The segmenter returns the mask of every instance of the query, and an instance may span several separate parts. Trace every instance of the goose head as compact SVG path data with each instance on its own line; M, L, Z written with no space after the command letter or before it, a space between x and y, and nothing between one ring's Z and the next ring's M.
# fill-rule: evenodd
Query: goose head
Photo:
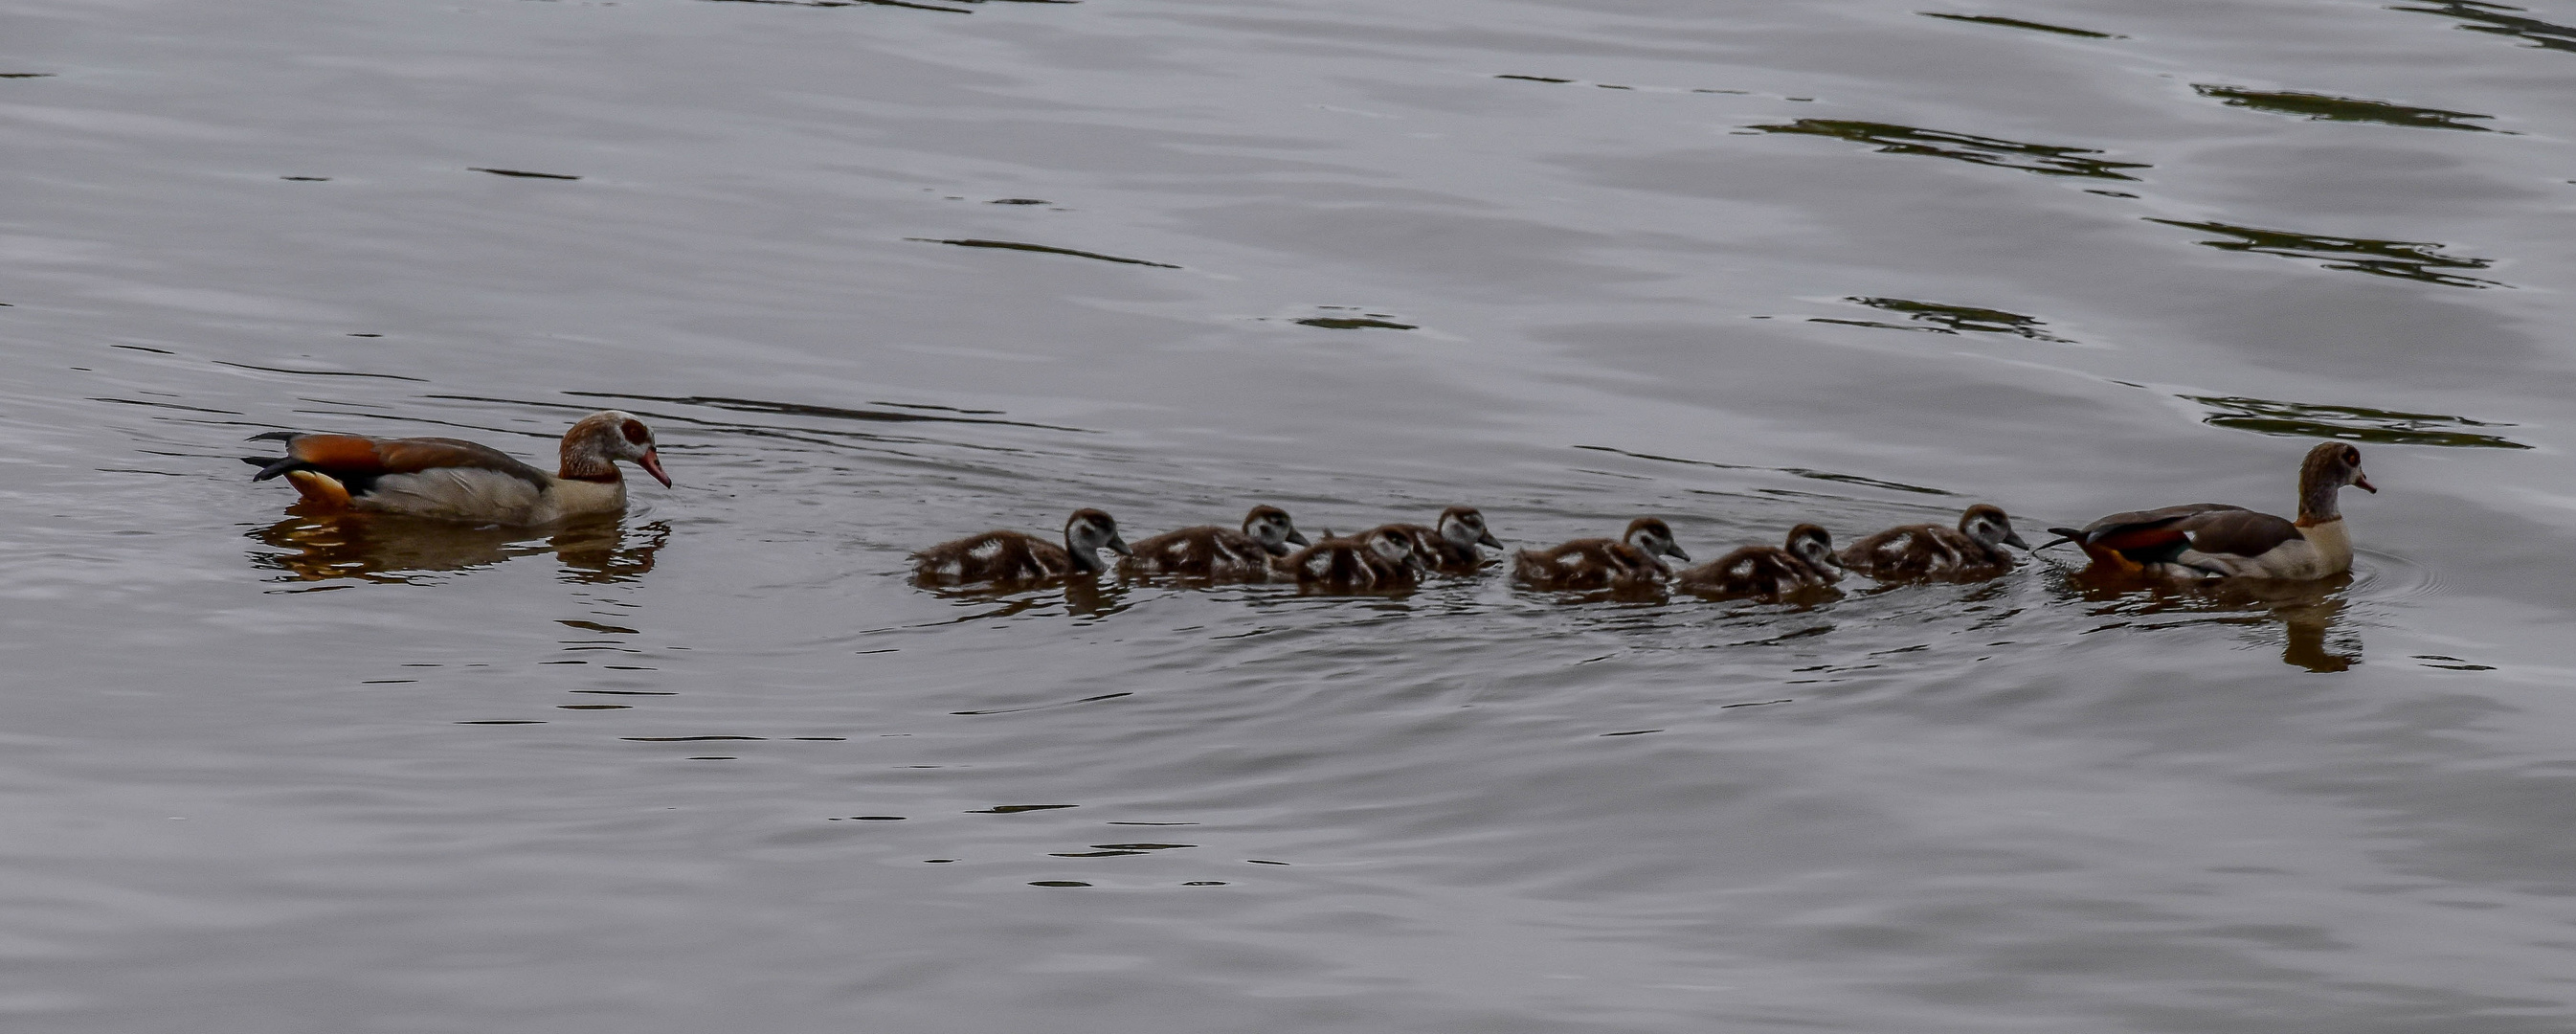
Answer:
M2364 474L2357 447L2345 442L2326 442L2315 446L2303 460L2300 481L2302 518L2339 516L2336 500L2339 488L2350 485L2375 494L2376 490Z
M598 480L614 480L618 477L615 463L621 460L634 463L666 487L674 483L660 465L652 429L630 414L612 410L589 414L567 431L561 443L559 477Z
M1260 505L1249 511L1242 525L1242 531L1273 555L1284 557L1290 554L1289 545L1305 546L1311 544L1307 538L1295 529L1288 513L1276 506Z
M1666 523L1659 518L1645 517L1632 521L1622 536L1624 542L1651 555L1666 555L1688 562L1691 558L1676 544L1672 531Z
M2029 550L2030 546L2014 531L2004 510L1992 505L1980 503L1965 510L1958 526L1959 530L1970 538L1991 549L2006 544Z
M1805 561L1820 571L1842 568L1844 563L1834 554L1830 533L1815 524L1801 524L1792 529L1786 540L1785 550Z
M1502 543L1491 534L1480 511L1469 506L1452 506L1441 512L1437 523L1438 533L1443 539L1471 552L1477 545L1490 546L1497 549L1504 548Z
M1097 549L1106 548L1120 555L1132 555L1132 551L1119 535L1113 518L1102 510L1086 508L1071 513L1065 528L1065 538L1069 552L1076 566L1082 570L1095 572L1104 569L1097 556Z

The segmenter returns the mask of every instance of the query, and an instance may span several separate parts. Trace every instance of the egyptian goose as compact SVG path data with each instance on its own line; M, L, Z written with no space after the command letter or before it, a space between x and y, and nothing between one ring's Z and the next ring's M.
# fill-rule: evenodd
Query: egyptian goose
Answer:
M1132 552L1119 535L1113 518L1101 510L1086 508L1071 513L1065 526L1063 547L1017 531L997 530L929 547L911 555L916 564L916 581L922 584L1019 583L1044 581L1105 570L1096 552L1103 547L1123 555Z
M1981 503L1967 507L1955 528L1929 524L1908 525L1888 529L1858 540L1837 555L1845 568L1881 581L1924 579L1976 580L1995 577L2010 571L2016 562L2003 545L2031 548L2014 530L2006 513L1996 506Z
M1834 555L1830 535L1825 529L1813 524L1800 524L1790 531L1783 547L1744 546L1714 561L1679 572L1676 583L1682 589L1714 599L1757 598L1772 599L1833 585L1839 580L1840 560Z
M1411 537L1401 532L1379 527L1350 537L1326 538L1280 562L1279 566L1294 582L1307 587L1347 590L1360 589L1399 589L1415 583L1420 559L1413 551Z
M1545 590L1622 589L1661 585L1669 570L1658 556L1671 556L1687 562L1690 558L1675 542L1669 526L1658 518L1646 517L1631 521L1620 540L1601 538L1573 540L1546 550L1524 549L1515 554L1514 575L1530 586Z
M558 472L550 474L488 446L449 437L375 438L354 435L269 432L251 438L285 442L285 457L244 457L245 462L262 467L254 481L285 476L301 495L301 505L317 511L365 511L501 525L539 525L570 518L623 512L628 498L617 460L633 462L668 488L673 483L660 466L652 431L633 415L603 410L580 419L562 437Z
M1172 575L1223 580L1267 581L1272 572L1272 557L1287 557L1290 545L1307 546L1310 541L1294 528L1290 515L1276 506L1262 505L1250 509L1238 531L1211 525L1187 528L1155 535L1132 543L1132 552L1120 562L1121 572L1139 576Z
M2190 579L2223 577L2316 580L2350 571L2353 556L2352 541L2339 511L2339 490L2348 484L2376 494L2363 472L2356 446L2328 441L2309 450L2300 469L2298 518L2294 521L2222 504L2201 503L2109 515L2081 529L2051 528L2060 538L2040 548L2075 541L2093 561L2087 571L2118 576Z
M1410 540L1414 556L1429 570L1456 573L1468 573L1478 570L1485 563L1479 545L1503 549L1503 544L1491 534L1480 511L1469 506L1452 506L1441 512L1433 527L1411 524L1388 524L1380 527L1406 535Z

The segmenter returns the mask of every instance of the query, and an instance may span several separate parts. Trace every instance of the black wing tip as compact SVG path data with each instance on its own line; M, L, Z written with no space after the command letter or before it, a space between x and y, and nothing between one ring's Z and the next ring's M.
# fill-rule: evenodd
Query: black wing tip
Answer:
M307 465L290 456L281 458L275 457L243 457L243 462L262 465L262 469L253 478L254 482L268 480L297 469L307 469Z
M2061 527L2053 527L2045 530L2060 537L2030 549L2033 553L2060 545L2081 540L2084 534L2081 530L2077 529Z
M272 441L290 442L296 438L303 436L301 432L279 430L260 433L249 437L246 441Z

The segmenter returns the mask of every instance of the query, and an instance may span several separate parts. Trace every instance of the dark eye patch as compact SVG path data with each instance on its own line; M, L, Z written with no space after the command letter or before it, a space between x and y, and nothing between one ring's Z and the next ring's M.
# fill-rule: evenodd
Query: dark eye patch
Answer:
M651 433L648 428L639 421L633 420L626 420L621 427L621 433L628 442L639 445L648 444L651 440Z

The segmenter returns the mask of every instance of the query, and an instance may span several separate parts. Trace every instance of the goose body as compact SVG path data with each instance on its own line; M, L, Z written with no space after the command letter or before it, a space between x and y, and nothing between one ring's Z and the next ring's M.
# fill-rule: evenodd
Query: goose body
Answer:
M2376 493L2364 474L2356 446L2329 441L2313 448L2301 463L2299 516L2294 521L2225 504L2199 503L2108 515L2081 529L2051 528L2062 537L2047 546L2073 540L2092 560L2088 571L2107 575L2182 580L2229 578L2315 580L2349 572L2353 556L2352 539L2339 511L2339 490L2349 484Z
M1323 539L1278 564L1291 580L1305 587L1342 590L1395 589L1413 585L1417 579L1417 561L1409 535L1383 527L1348 537Z
M651 429L625 412L601 411L577 421L561 440L559 469L550 473L482 444L444 437L380 438L339 434L266 433L252 439L284 442L285 457L244 457L244 462L262 466L254 481L283 476L300 492L300 503L311 510L391 513L426 518L519 526L548 524L566 519L623 512L628 496L617 461L633 462L667 487L672 483L661 467Z
M1139 576L1165 575L1225 580L1264 581L1273 574L1274 559L1290 555L1289 545L1306 546L1311 542L1295 528L1288 514L1276 506L1255 506L1245 517L1240 531L1211 525L1185 528L1148 537L1132 544L1132 552L1119 562L1122 573Z
M1881 581L1920 579L1984 579L2010 572L2016 560L2001 547L2008 545L2029 548L2012 528L2008 517L1999 507L1980 503L1967 508L1956 527L1922 524L1895 527L1863 538L1842 551L1837 558L1848 569Z
M1469 506L1451 506L1441 513L1433 526L1410 524L1388 524L1380 527L1405 535L1411 544L1414 556L1423 568L1448 573L1471 573L1481 568L1485 561L1480 545L1503 549L1502 543L1491 534L1480 511Z
M1814 524L1801 524L1790 532L1783 547L1743 546L1713 561L1680 572L1677 577L1679 588L1715 599L1757 598L1772 599L1831 586L1838 581L1841 562L1833 553L1829 532Z
M1690 557L1675 543L1668 525L1658 518L1646 517L1633 520L1619 539L1595 538L1573 540L1545 550L1523 549L1514 555L1514 577L1534 588L1549 590L1625 589L1662 585L1670 570L1659 557L1668 555L1687 562Z
M1068 517L1062 546L1017 531L997 530L932 546L913 554L916 581L925 585L957 585L981 583L1032 583L1097 573L1105 569L1096 552L1103 547L1124 555L1129 552L1110 515L1095 509L1081 509Z

